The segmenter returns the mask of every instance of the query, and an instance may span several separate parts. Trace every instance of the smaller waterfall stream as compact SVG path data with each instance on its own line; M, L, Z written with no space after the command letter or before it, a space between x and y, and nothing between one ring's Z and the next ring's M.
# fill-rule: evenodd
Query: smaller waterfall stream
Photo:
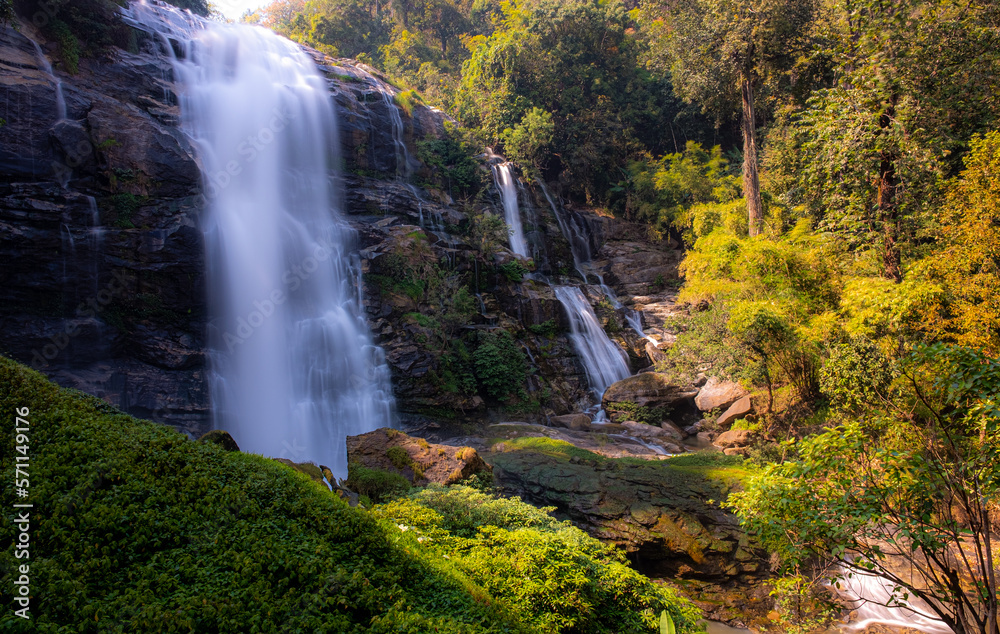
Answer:
M847 600L856 613L856 620L850 623L851 630L862 630L873 624L878 623L898 627L916 629L932 634L952 634L952 630L939 620L933 618L933 613L921 600L911 597L905 601L899 600L899 593L893 598L893 584L880 576L855 571L850 577L841 579L839 591ZM891 604L895 607L885 607Z
M57 114L57 121L61 121L67 119L67 108L62 89L62 82L55 76L52 65L44 54L40 46L34 40L30 40L34 48L42 68L49 77L54 85Z
M591 389L599 399L610 385L631 375L626 358L620 347L608 338L589 303L578 287L558 286L554 290L557 298L564 306L570 319L571 331L570 338L582 362Z
M384 104L389 115L396 158L396 172L397 178L405 179L410 176L410 156L404 138L404 126L393 94L387 86L378 85Z
M518 200L518 190L513 177L510 164L505 162L493 167L494 177L501 196L504 208L505 221L510 231L510 247L513 252L522 257L528 257L528 248L521 222Z

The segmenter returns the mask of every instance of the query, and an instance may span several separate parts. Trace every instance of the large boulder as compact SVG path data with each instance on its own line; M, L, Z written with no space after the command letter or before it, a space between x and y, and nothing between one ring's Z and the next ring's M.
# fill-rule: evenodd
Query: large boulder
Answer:
M680 384L664 374L655 372L645 372L624 379L613 384L607 388L603 397L603 404L606 409L616 404L633 404L640 407L654 408L661 407L673 407L683 402L691 400L698 394L698 390L688 385Z
M387 428L382 428L369 433L347 437L348 465L361 465L368 468L401 474L414 485L421 486L431 483L453 484L479 473L491 474L492 470L473 448L432 444L421 438L412 437L402 432Z
M715 439L714 443L717 447L724 448L737 448L749 446L752 442L753 434L749 429L734 429L722 433Z
M549 418L549 426L560 427L576 431L587 431L591 429L591 418L585 414L566 414L568 415L553 416Z
M729 426L736 420L745 416L753 411L751 397L747 395L738 400L725 411L717 420L717 427L724 428Z
M728 408L739 399L747 395L746 390L736 383L729 381L722 381L714 377L710 377L695 398L695 405L702 411L709 411L715 409L724 409Z
M642 572L660 577L711 580L721 582L767 574L767 568L760 563L760 554L740 527L736 517L710 501L726 498L734 485L734 480L675 468L667 461L650 460L621 462L579 450L561 452L555 444L541 450L531 445L504 442L493 446L490 456L497 483L506 491L539 506L556 506L559 514L600 540L622 547Z

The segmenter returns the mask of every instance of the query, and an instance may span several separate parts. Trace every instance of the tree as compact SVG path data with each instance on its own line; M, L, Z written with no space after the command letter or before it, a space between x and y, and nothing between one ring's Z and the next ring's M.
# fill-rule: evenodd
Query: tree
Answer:
M664 4L657 0L650 0L645 8L651 19L647 28L653 41L653 64L668 68L675 89L685 100L700 103L706 112L713 112L721 119L739 108L743 143L743 191L747 206L749 233L753 237L762 231L763 209L759 182L756 131L758 121L757 104L761 91L778 80L780 75L791 67L798 53L806 48L810 24L816 9L814 0L680 0Z
M460 119L468 126L480 129L489 144L502 142L505 130L542 122L535 108L552 116L551 150L537 165L550 178L558 174L566 193L599 205L619 179L619 172L609 166L622 165L639 149L662 154L670 137L671 122L679 109L666 80L642 70L639 61L643 45L635 36L635 21L620 0L600 2L585 0L519 0L503 5L503 16L490 36L471 39L472 56L464 65L462 83L457 99Z
M904 250L935 222L934 214L941 195L941 184L960 167L960 159L973 133L984 131L995 125L1000 109L995 96L1000 86L1000 9L995 3L960 0L840 0L833 3L824 30L837 69L835 86L816 92L796 124L803 136L804 176L800 182L816 215L857 249L879 248L882 275L897 282L902 281Z
M979 347L994 355L1000 354L1000 132L993 132L973 139L971 152L965 159L966 170L949 187L940 217L938 248L934 253L915 265L913 271L916 277L926 284L939 284L944 291L941 300L932 304L922 315L924 328L936 337L954 341L963 345Z
M881 411L870 411L865 420L855 420L799 443L800 460L770 466L749 482L746 491L732 495L729 502L749 529L757 533L765 545L782 555L787 567L797 569L815 556L836 564L846 571L881 576L896 589L885 605L900 606L914 596L924 603L922 608L960 634L997 634L998 596L997 569L1000 496L1000 362L973 349L938 344L915 349L903 363L899 396L885 402Z

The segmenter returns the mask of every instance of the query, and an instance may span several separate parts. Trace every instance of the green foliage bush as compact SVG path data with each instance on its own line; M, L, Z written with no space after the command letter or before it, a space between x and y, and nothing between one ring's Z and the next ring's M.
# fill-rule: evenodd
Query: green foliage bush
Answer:
M476 377L488 396L498 400L503 400L523 393L527 374L527 364L524 352L514 339L510 332L502 329L480 332L478 344L473 353L473 360Z
M536 631L594 633L647 632L657 625L660 612L666 609L676 621L681 632L697 630L698 610L664 586L656 585L629 568L622 552L590 537L567 522L558 521L547 514L553 509L537 509L518 500L495 497L467 487L457 486L446 488L434 486L375 509L375 513L418 534L423 543L449 555L459 569L485 588L526 626Z
M498 271L508 280L515 283L521 282L525 274L529 272L529 269L524 266L520 261L515 259L498 266Z
M420 160L432 169L430 184L447 191L454 196L469 196L476 193L483 185L483 174L474 158L479 151L470 138L463 138L463 131L452 124L446 121L443 135L438 138L417 141L417 154Z
M348 469L347 487L377 503L385 501L406 493L411 486L408 480L400 474L366 467L358 463L351 463ZM407 455L406 460L400 468L404 468L409 465L409 456ZM401 449L397 447L392 449ZM401 450L405 454L405 450Z
M528 330L532 332L533 334L551 339L555 337L558 332L558 325L553 318L539 324L532 324L528 326Z
M512 128L505 129L501 135L501 139L508 157L524 166L539 166L545 163L548 156L548 151L553 139L554 126L552 114L534 106L527 111L519 123Z
M746 232L745 206L740 198L740 178L732 172L718 145L707 150L694 141L688 141L683 151L666 155L658 160L647 159L631 161L628 166L628 180L622 185L622 194L614 205L628 218L646 222L662 233L672 227L680 231L688 244L693 244L697 238L708 235L717 227L725 226L737 236Z
M32 583L31 622L18 618L8 609L0 617L0 630L12 632L173 632L206 631L237 634L281 631L503 633L527 630L453 563L361 510L350 507L302 473L260 456L224 451L214 444L193 442L167 427L125 416L97 398L54 386L34 371L0 357L0 408L12 418L16 408L29 407L30 500L40 512L32 514L30 560L15 560L12 548L0 550L0 569L7 578L18 564L29 563ZM0 435L0 469L13 474L15 434ZM0 524L0 542L13 543L17 527L7 521Z
M889 396L889 389L894 377L890 362L874 342L864 339L853 339L847 343L837 344L831 348L829 359L825 363L819 374L820 389L834 407L858 413L871 406L883 404Z

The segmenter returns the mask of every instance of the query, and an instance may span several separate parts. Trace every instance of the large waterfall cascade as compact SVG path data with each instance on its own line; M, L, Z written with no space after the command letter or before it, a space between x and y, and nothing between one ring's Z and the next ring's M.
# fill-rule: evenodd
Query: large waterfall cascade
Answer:
M230 431L244 451L328 465L338 476L346 475L345 437L389 425L395 416L389 374L381 349L373 344L361 310L358 258L354 253L355 234L342 219L331 167L336 165L336 125L331 94L314 64L297 45L262 28L206 21L162 4L134 3L125 15L134 25L155 35L172 58L183 123L199 152L208 207L203 219L210 305L211 389L216 427ZM174 46L184 53L173 57Z

